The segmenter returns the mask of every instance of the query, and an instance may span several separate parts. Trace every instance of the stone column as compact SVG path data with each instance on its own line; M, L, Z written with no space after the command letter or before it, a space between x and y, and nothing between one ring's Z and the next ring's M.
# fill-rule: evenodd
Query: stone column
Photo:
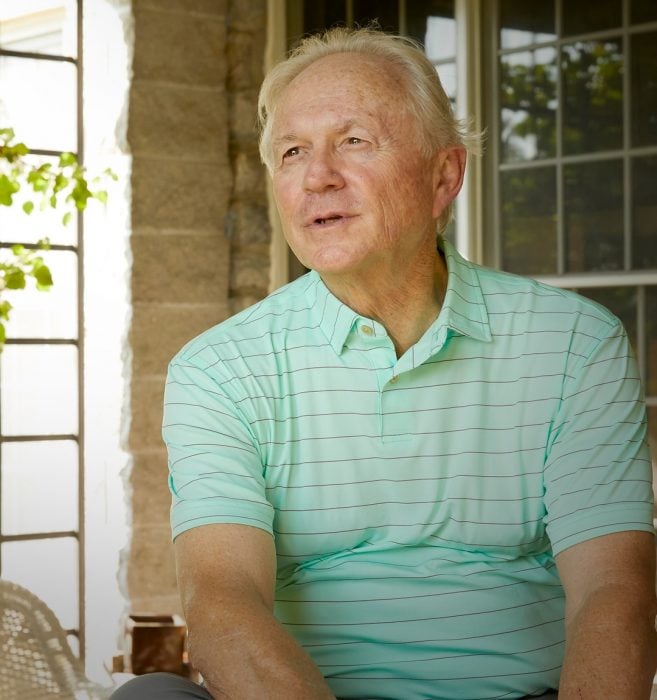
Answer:
M133 159L132 184L132 321L129 339L132 355L132 374L130 380L130 429L127 438L134 465L127 480L132 518L132 540L124 555L129 606L135 612L177 612L179 605L170 539L166 455L161 439L162 397L167 364L172 355L194 335L228 317L235 309L266 294L269 264L264 170L256 159L255 100L262 73L265 24L264 0L133 0L134 26L134 61L129 113L128 139Z

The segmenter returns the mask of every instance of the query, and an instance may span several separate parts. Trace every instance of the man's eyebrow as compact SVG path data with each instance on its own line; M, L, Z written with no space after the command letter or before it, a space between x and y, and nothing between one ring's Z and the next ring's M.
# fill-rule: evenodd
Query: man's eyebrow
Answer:
M272 146L276 147L296 142L301 140L299 136L293 132L290 132L276 137L272 139ZM354 119L348 119L341 124L335 131L339 134L344 134L359 123Z
M281 136L277 137L272 140L272 145L275 147L281 145L286 144L297 141L298 139L297 135L293 133L289 133Z

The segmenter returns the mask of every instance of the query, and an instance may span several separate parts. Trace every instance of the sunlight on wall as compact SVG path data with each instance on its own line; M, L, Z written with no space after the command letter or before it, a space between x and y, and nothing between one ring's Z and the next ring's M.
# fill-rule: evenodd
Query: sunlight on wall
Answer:
M130 159L126 143L127 109L132 53L131 4L129 0L86 0L85 5L84 32L85 39L84 76L86 163L92 172L109 166L120 178L110 190L108 207L89 207L85 220L85 282L86 482L86 563L87 667L89 675L102 682L108 680L102 669L116 652L125 602L122 592L126 587L118 578L120 552L128 540L126 498L123 480L129 469L129 456L124 449L129 409L127 404L130 364L127 336L130 318L129 277L130 191Z

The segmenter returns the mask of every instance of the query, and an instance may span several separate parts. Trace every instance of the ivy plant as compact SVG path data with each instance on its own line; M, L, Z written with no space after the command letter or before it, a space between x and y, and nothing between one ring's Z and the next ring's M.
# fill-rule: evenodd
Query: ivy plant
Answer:
M116 180L114 173L108 169L90 181L87 171L74 154L64 151L55 162L34 163L28 158L29 150L25 143L15 141L15 131L10 128L0 128L0 206L12 207L20 206L24 215L29 216L36 209L52 208L61 212L62 223L68 226L76 212L86 209L88 202L94 199L102 203L107 202L107 192L101 185L109 178ZM53 285L52 275L40 252L49 248L48 238L42 238L34 249L18 244L0 249L0 352L6 339L5 323L9 320L12 306L2 295L5 290L23 290L32 282L38 291L48 291ZM18 204L16 196L20 193L22 204ZM7 232L2 232L3 238L8 239Z

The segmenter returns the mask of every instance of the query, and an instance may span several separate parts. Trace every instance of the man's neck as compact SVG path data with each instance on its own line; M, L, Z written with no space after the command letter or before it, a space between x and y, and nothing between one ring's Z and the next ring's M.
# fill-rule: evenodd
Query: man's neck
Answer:
M400 265L389 271L377 269L370 280L365 280L360 273L357 282L343 278L323 279L332 293L346 305L361 315L377 321L384 326L394 345L398 359L420 339L439 315L447 288L447 267L441 252L436 253L413 267Z

